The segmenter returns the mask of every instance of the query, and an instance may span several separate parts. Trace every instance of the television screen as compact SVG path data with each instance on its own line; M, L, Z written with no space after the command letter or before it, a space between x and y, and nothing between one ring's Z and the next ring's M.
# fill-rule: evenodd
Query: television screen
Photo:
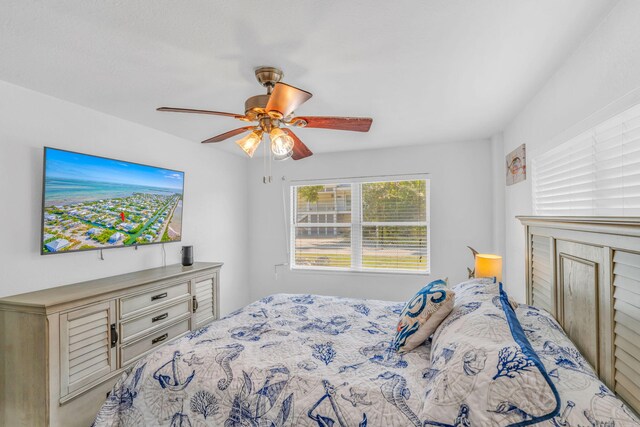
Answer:
M44 151L43 206L41 253L46 254L65 252L91 250L179 241L181 240L184 180L184 172L45 147Z

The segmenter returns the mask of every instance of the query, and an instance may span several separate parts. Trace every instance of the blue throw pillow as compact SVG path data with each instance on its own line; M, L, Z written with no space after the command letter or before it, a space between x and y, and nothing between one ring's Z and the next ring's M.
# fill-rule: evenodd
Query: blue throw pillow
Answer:
M418 291L406 304L400 316L393 345L396 351L401 353L405 353L417 347L425 342L452 310L455 302L455 293L451 290L447 288L447 282L444 280L437 280L431 282Z

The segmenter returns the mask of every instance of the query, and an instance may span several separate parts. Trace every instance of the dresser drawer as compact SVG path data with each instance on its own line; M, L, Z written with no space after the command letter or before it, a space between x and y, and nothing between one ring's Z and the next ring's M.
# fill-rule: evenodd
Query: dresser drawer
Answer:
M158 346L162 345L175 338L189 331L189 319L186 319L177 323L155 332L143 338L129 344L121 346L120 351L120 359L121 367L129 363L134 359L141 355Z
M171 300L189 295L189 282L182 282L175 284L158 288L150 291L120 300L120 318L129 317L141 311L149 308L155 305L163 304Z
M189 299L184 299L171 305L160 308L152 312L130 320L126 320L120 323L120 331L121 341L124 343L134 340L137 336L146 334L153 330L174 322L180 317L190 315L190 308Z

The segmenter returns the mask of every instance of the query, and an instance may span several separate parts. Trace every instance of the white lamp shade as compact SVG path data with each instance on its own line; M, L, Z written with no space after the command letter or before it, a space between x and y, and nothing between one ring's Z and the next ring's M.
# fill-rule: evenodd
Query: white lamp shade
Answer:
M475 258L475 278L493 278L495 277L498 282L502 282L502 257L497 255L489 254L477 254Z
M294 140L286 133L279 128L273 128L270 133L271 143L271 150L274 156L274 160L284 160L291 156L293 152Z

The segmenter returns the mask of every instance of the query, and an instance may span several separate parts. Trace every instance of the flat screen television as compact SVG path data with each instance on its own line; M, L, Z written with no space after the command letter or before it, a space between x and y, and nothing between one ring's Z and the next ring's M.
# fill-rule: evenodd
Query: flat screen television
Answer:
M184 185L184 172L52 148L44 147L44 154L41 254L51 254L181 241Z

